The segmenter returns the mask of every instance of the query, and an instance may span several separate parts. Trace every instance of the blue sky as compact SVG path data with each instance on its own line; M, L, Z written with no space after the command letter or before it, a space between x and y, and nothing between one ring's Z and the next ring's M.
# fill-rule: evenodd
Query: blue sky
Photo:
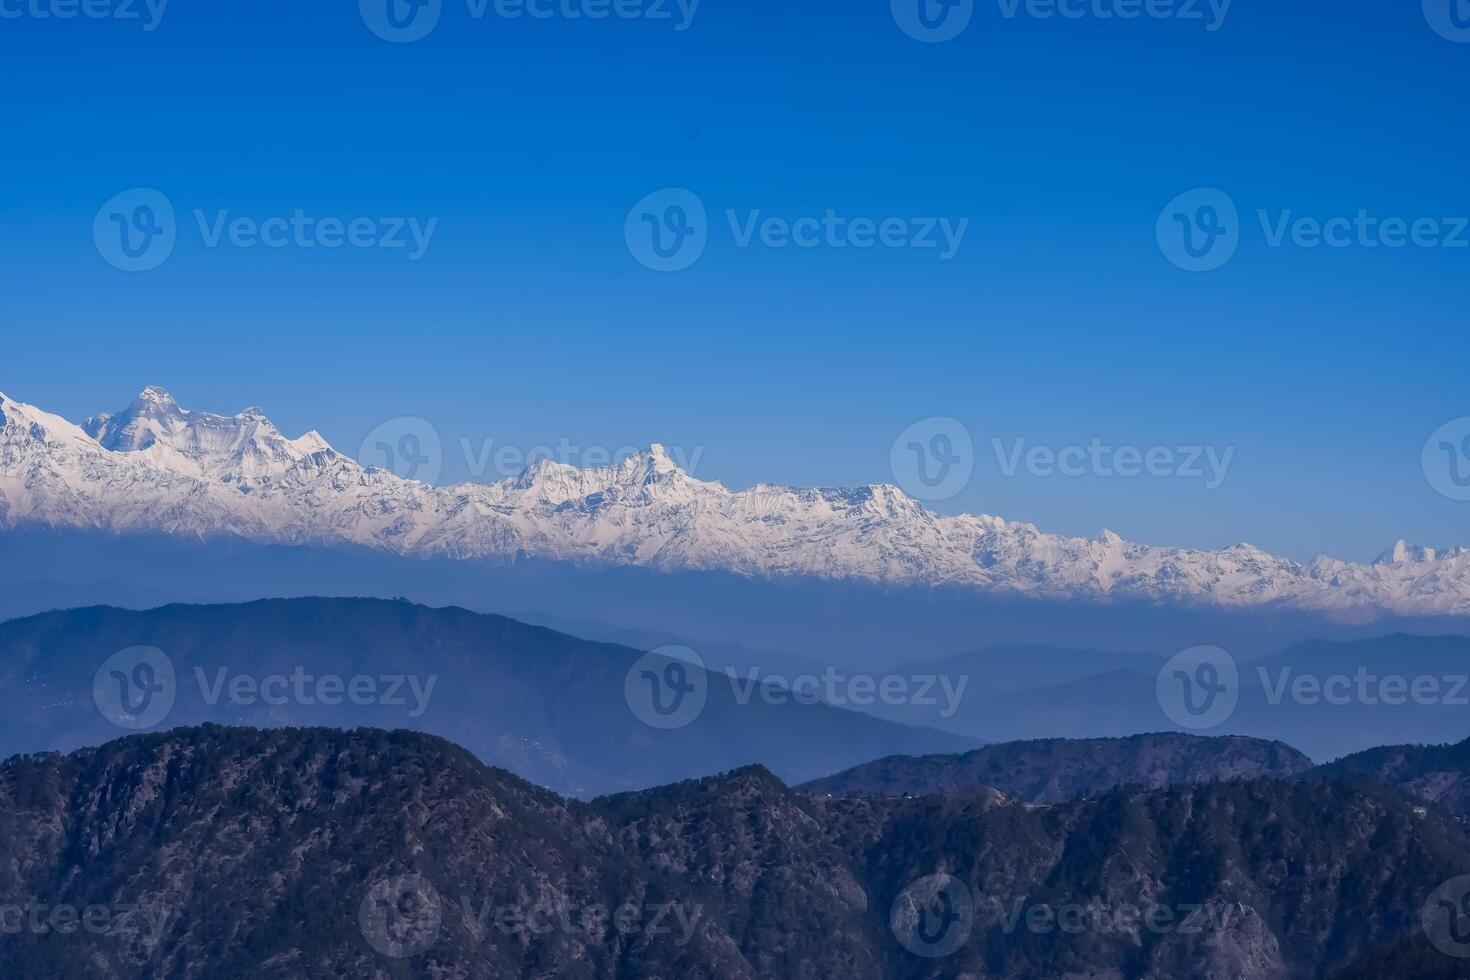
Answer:
M695 475L733 485L887 483L891 442L912 421L935 415L962 419L978 447L973 480L939 508L988 512L1074 534L1113 531L1149 543L1218 546L1242 540L1297 556L1370 557L1401 535L1430 544L1470 543L1469 505L1436 495L1419 465L1426 437L1445 421L1470 414L1464 375L1470 248L1270 247L1256 216L1451 218L1470 214L1465 89L1470 49L1431 30L1419 4L1234 2L1220 26L1175 18L1098 19L1007 17L999 0L977 1L969 28L947 43L921 44L898 28L888 2L703 0L685 31L658 19L473 18L464 0L445 0L437 27L418 42L389 44L367 29L357 4L171 0L153 31L135 20L35 17L59 0L0 0L0 55L2 391L75 418L122 405L145 383L168 386L185 405L229 412L259 404L286 430L317 429L349 453L385 417L430 418L448 446L445 478L468 476L458 444L620 446L656 441L702 451ZM1215 490L1194 479L1002 475L991 440L1032 445L1235 446L1228 478ZM738 216L969 219L961 248L948 262L925 248L739 247L724 212ZM300 210L312 217L438 220L417 262L400 249L206 246L193 212L262 220ZM1161 251L1154 226L1167 202L1194 187L1223 189L1240 209L1239 252L1213 272L1182 272ZM161 190L178 212L177 246L159 268L129 274L103 261L91 231L104 201L138 186ZM691 268L662 274L638 264L623 237L634 202L665 187L689 188L708 209L708 248Z

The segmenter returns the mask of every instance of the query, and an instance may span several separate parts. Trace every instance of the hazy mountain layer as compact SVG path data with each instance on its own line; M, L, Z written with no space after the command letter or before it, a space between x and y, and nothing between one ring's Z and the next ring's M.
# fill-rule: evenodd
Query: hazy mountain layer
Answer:
M584 640L499 617L384 600L294 599L226 606L170 606L141 613L102 607L44 614L0 624L0 695L10 707L0 718L0 753L92 746L126 733L114 718L125 702L144 702L137 655L109 659L135 648L155 648L166 660L146 665L150 685L169 683L135 718L141 728L209 722L266 726L317 725L407 728L451 737L482 759L569 794L582 796L648 786L758 762L797 782L896 752L962 751L978 744L974 739L882 721L857 712L758 694L690 664L677 679L696 687L678 727L660 728L648 671L662 683L672 662L642 662L639 650ZM675 703L673 688L657 691L664 705Z
M965 793L989 787L1026 802L1055 803L1103 793L1128 784L1151 788L1249 778L1292 778L1310 769L1311 761L1285 744L1240 737L1209 738L1164 732L1116 739L1058 739L998 744L958 755L883 758L801 786L802 791L840 796L891 796Z

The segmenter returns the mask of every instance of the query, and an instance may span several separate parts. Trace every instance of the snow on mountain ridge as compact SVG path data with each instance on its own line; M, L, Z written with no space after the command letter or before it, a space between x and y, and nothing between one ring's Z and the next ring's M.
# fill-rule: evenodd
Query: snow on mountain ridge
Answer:
M1387 613L1470 613L1470 549L1437 551L1399 542L1371 565L1320 557L1306 565L1242 544L1216 551L1167 548L1129 542L1107 530L1092 538L1070 538L987 515L940 515L891 486L800 489L762 484L740 492L690 477L659 444L609 466L584 469L545 459L498 483L436 487L405 480L338 454L315 432L289 440L257 409L229 417L182 409L164 389L149 387L123 412L96 416L81 427L0 394L0 527L36 523L119 532L152 531L206 538L232 535L263 543L367 546L407 556L471 559L525 556L588 563L642 565L663 570L719 570L754 577L810 576L912 585L957 585L1001 593L1102 600L1119 598L1238 607L1268 605Z
M143 390L128 409L116 414L105 413L87 420L82 428L106 450L117 452L144 452L161 445L188 457L203 468L219 474L236 471L259 475L287 468L314 453L330 451L330 445L314 430L294 441L283 436L260 408L250 407L232 417L182 409L166 390L153 385Z

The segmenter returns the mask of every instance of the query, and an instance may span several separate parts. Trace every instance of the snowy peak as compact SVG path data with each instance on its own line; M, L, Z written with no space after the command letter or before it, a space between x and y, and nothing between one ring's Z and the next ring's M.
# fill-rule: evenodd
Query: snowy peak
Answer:
M187 425L187 415L166 390L155 386L144 388L125 411L117 413L104 413L87 420L82 427L104 447L112 451L143 451L161 440L166 442Z
M1470 550L1463 546L1447 548L1435 548L1419 546L1400 538L1393 546L1382 553L1375 560L1373 565L1424 564L1443 563L1470 555Z
M1437 556L1436 549L1423 547L1413 544L1403 539L1399 539L1393 546L1382 553L1376 558L1374 564L1379 565L1415 562L1433 561Z
M1347 612L1470 615L1470 549L1434 550L1400 541L1372 564L1322 557L1306 566L1247 544L1212 551L1142 545L1105 530L1093 538L1072 538L993 516L936 514L892 486L798 489L762 484L741 492L692 478L660 444L606 466L583 468L541 459L516 476L496 483L435 487L363 467L336 453L315 431L288 440L258 408L227 416L181 408L166 390L150 386L122 412L97 416L81 427L0 394L0 528L30 523L110 531L241 538L261 543L367 547L401 555L462 559L531 557L588 564L635 565L666 571L722 571L761 579L800 576L917 586L958 586L984 593L1106 602L1121 599L1236 608L1269 606Z
M650 447L623 460L615 467L612 477L618 484L634 486L646 486L652 484L678 482L680 478L690 479L672 459L662 444L654 443Z
M166 390L160 387L150 385L142 390L133 403L133 408L139 410L151 409L161 412L178 412L178 406L172 395Z
M677 471L682 472L679 467L672 459L663 445L655 442L644 451L631 458L639 459L640 465L647 467L651 472L661 475L667 474Z
M232 417L181 408L169 392L155 385L145 388L125 411L94 416L85 423L85 430L104 448L112 452L135 453L154 451L156 455L171 451L183 455L205 469L218 473L229 471L248 476L258 476L287 469L314 454L331 450L325 440L313 430L295 441L286 438L259 408L248 408Z
M599 506L608 500L652 500L673 501L686 500L702 491L714 493L728 493L723 487L694 480L675 463L663 445L656 443L609 466L582 468L545 458L537 459L518 475L501 486L525 503L561 504L571 501L586 501Z
M5 437L0 449L8 445L44 446L49 444L75 451L78 447L97 448L91 438L82 428L59 416L53 415L33 406L12 399L0 392L0 432Z

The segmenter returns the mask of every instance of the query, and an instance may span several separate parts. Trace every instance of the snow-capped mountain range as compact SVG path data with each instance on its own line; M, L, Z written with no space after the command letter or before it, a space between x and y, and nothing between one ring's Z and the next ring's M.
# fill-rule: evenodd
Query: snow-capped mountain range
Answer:
M256 408L231 417L181 409L166 391L150 386L123 413L99 415L80 426L0 394L0 528L34 524L115 532L158 532L206 539L233 536L259 543L327 546L360 545L406 556L466 559L531 557L594 564L638 565L666 571L716 570L763 578L806 576L909 585L959 585L995 593L1102 600L1125 598L1232 607L1275 605L1303 609L1405 614L1470 614L1470 548L1437 551L1399 543L1371 564L1353 563L1322 556L1305 565L1243 544L1214 552L1133 544L1107 531L1094 538L1071 538L988 515L938 515L889 485L850 489L799 489L762 485L738 492L688 476L658 444L609 467L583 469L545 460L500 483L435 487L362 465L335 450L315 432L289 440Z

